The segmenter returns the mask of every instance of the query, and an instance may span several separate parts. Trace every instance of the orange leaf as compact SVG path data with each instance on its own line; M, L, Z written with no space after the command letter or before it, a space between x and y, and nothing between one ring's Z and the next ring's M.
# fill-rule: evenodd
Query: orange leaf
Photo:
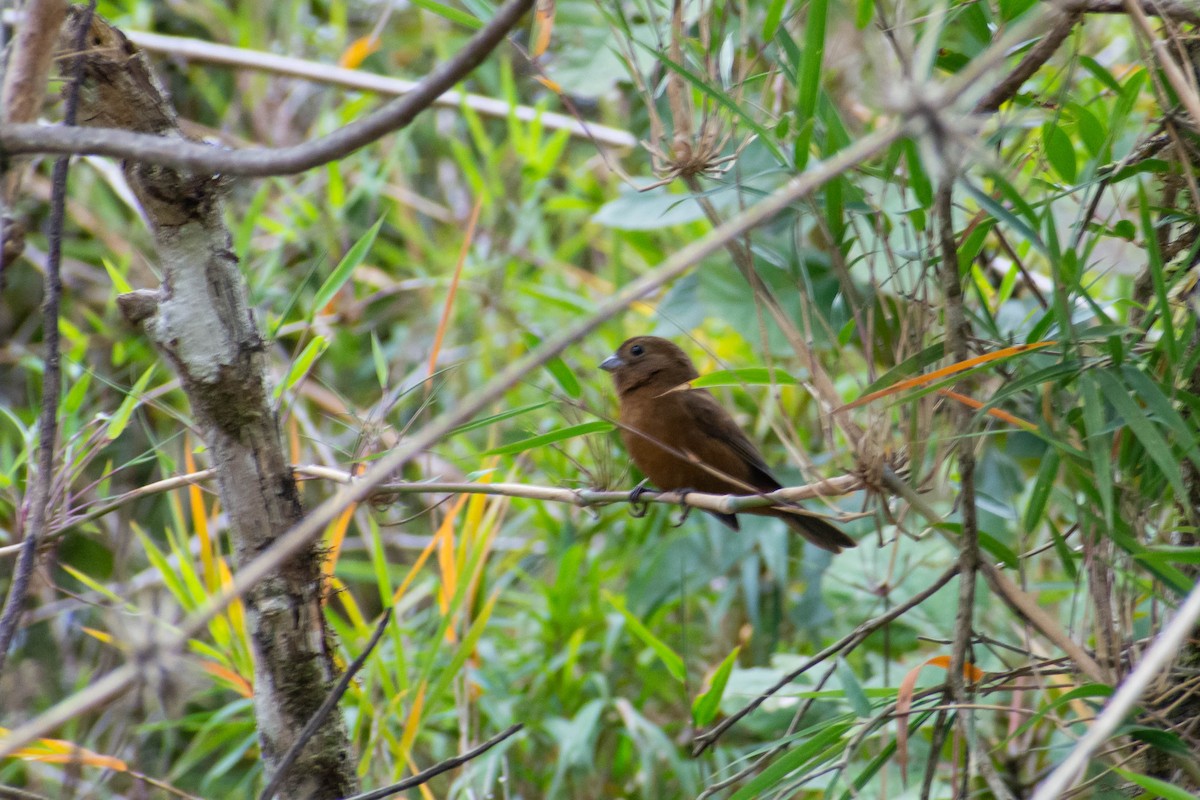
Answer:
M481 195L476 201L471 213L464 236L463 242L449 288L448 293L439 322L429 360L429 375L434 374L443 339L453 306L463 267L472 242L475 229L481 209L483 199Z
M536 4L533 29L532 44L530 51L531 57L535 59L544 54L548 48L554 26L555 8L555 0L539 0Z
M350 503L330 525L325 536L325 545L327 549L327 554L321 565L323 575L327 578L332 576L350 523L357 506L357 503Z
M233 670L215 662L206 661L201 664L204 671L223 681L236 692L244 697L249 698L253 696L253 688L250 682Z
M355 39L344 52L339 59L339 66L349 69L357 69L368 56L379 50L380 44L378 37L373 34Z
M1007 423L1020 427L1029 431L1036 431L1036 425L1015 416L1002 410L993 408L986 411L988 415ZM938 393L943 396L953 399L977 410L983 407L984 403L966 395L947 389L941 389Z
M42 763L62 764L75 763L123 772L128 772L128 766L123 760L109 756L101 755L68 741L55 739L38 739L36 744L15 751L10 757ZM8 734L9 730L0 727L0 736Z
M912 705L916 681L921 670L926 666L935 666L947 670L950 665L950 657L942 655L933 657L911 669L902 680L897 694L896 715L898 722L896 755L900 767L902 782L906 783L908 758L907 743L908 730L907 717ZM963 671L968 680L976 683L987 674L969 662L964 662Z
M847 410L864 405L877 399L932 382L959 372L977 367L990 362L1029 351L1057 344L1054 339L1040 342L1013 346L962 361L928 373L903 380L891 386L861 397L837 409L839 411Z

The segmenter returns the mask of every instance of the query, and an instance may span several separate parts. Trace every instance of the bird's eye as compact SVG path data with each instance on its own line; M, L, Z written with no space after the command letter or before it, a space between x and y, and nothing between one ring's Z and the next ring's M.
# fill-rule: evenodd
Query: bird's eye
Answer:
M638 357L642 356L644 353L644 348L640 344L636 344L630 348L630 352L633 356Z

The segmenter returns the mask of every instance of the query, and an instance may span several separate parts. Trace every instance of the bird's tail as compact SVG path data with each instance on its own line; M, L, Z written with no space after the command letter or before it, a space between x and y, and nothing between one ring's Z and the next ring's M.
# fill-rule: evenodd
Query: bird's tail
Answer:
M819 516L798 510L766 509L763 513L783 519L791 529L798 533L815 546L836 554L845 548L854 548L857 543L843 531Z

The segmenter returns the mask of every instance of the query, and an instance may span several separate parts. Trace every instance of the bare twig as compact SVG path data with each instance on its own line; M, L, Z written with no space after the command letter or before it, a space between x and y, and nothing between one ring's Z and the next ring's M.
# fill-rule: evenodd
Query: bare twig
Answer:
M587 508L629 502L630 492L564 488L511 483L404 482L380 484L369 496L437 494L472 494L513 497L561 503ZM725 514L774 505L789 505L801 500L844 495L861 489L864 485L858 475L842 475L801 486L786 487L770 493L747 495L711 495L697 492L687 493L644 491L637 501L689 506ZM215 478L216 472L212 468L167 478L141 486L63 519L47 531L43 538L59 536L82 525L96 520L144 497L181 488ZM347 485L358 478L345 470L317 465L294 465L292 469L298 478L314 478ZM0 559L19 553L23 544L0 547Z
M1187 121L1193 132L1200 130L1200 98L1194 85L1194 81L1189 82L1182 69L1171 54L1166 42L1156 36L1148 21L1146 14L1136 0L1125 0L1124 5L1136 28L1147 40L1155 53L1169 83L1191 118Z
M980 749L974 726L974 715L970 710L970 692L964 680L964 671L973 634L976 577L980 560L976 509L974 437L969 435L974 412L964 404L956 404L952 413L958 434L957 451L960 490L958 501L962 520L959 547L959 596L947 683L950 696L963 711L955 715L970 757L966 774L971 775L970 763L982 774L995 796L1004 800L1012 797L1011 792L999 778L986 754ZM935 199L941 266L942 287L944 294L947 353L955 363L968 359L971 330L964 311L962 286L954 228L952 196L955 173L951 170L943 180ZM930 751L937 752L941 750L936 733ZM965 380L956 385L961 391Z
M10 153L52 152L57 153L84 153L134 159L145 164L170 165L200 174L217 173L226 175L259 176L294 174L331 162L408 125L424 110L484 60L489 55L533 4L533 0L508 0L488 23L454 56L437 67L408 94L387 104L382 108L326 136L303 144L285 148L227 151L200 144L122 130L100 128L76 129L30 125L4 126L0 131L0 148Z
M61 383L59 324L59 310L62 288L60 272L69 156L62 156L54 164L43 304L43 323L44 361L41 410L39 421L38 463L28 503L29 522L0 619L0 673L4 666L8 650L17 629L30 579L35 568L37 548L45 527L55 457L57 433L57 415ZM72 65L72 78L67 91L64 125L74 126L78 105L79 87L83 69L83 58L76 58ZM95 0L91 1L84 13L89 21L94 12ZM81 32L76 43L76 52L83 49L84 36ZM80 31L87 31L86 23Z
M0 800L48 800L50 799L42 795L26 791L12 787L0 786Z
M1137 5L1144 14L1194 24L1200 24L1200 9L1193 0L1140 0ZM1064 5L1067 10L1098 14L1123 14L1128 12L1129 8L1125 0L1068 0Z
M0 95L0 119L6 124L35 122L42 106L55 48L67 6L66 0L36 0L27 4L25 22L17 29L4 69L2 97ZM4 165L4 173L0 181L0 290L4 284L4 270L24 251L24 220L18 220L12 208L19 194L25 170L22 160Z
M44 99L45 90L61 25L66 13L67 3L62 0L38 0L27 5L22 24L16 29L12 51L8 56L3 80L2 111L4 123L29 122L36 120Z
M1051 58L1082 17L1082 11L1072 10L1059 13L1050 29L1001 82L992 87L984 97L978 101L974 109L976 113L992 113L998 110L1001 105L1017 93L1022 85Z
M1025 56L1013 71L991 89L975 106L976 113L994 113L1005 102L1013 97L1024 83L1051 58L1085 14L1094 13L1113 14L1128 14L1151 41L1156 41L1146 22L1146 16L1151 15L1193 24L1200 24L1200 11L1195 4L1183 0L1093 0L1068 0L1059 4L1059 16L1037 44ZM1168 78L1186 104L1188 99L1178 85L1185 83L1178 67L1159 46L1161 42L1154 43L1162 61ZM1194 119L1200 119L1190 106Z
M418 82L315 62L311 60L219 44L196 39L137 31L126 33L130 41L148 51L191 60L273 73L336 86L396 96L408 94L416 89ZM523 122L538 120L547 130L567 130L573 137L590 139L601 145L622 148L635 147L637 138L627 131L589 122L585 124L569 115L537 109L526 105L513 106L509 102L485 96L451 90L434 99L433 105L450 108L465 107L482 115L502 119L507 118L510 113Z
M311 739L331 711L335 708L354 678L378 643L392 617L393 610L390 606L384 612L372 636L362 651L343 673L338 681L280 761L271 780L260 795L259 800L271 800L282 784L288 770L304 747Z
M468 752L444 761L405 780L380 789L356 795L345 800L380 800L402 791L422 785L438 775L467 763L517 733L524 727L522 723L513 725L501 733Z

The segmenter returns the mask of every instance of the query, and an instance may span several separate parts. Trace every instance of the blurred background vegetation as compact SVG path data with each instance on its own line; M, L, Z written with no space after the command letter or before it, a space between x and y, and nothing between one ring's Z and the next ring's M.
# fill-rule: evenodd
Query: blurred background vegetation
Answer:
M966 745L953 735L931 755L946 666L959 598L955 583L793 682L695 759L692 735L741 706L822 648L927 587L957 560L959 466L947 453L965 436L974 443L981 555L1006 571L1109 671L1106 684L1078 677L1055 649L980 584L969 661L985 674L973 713L975 742L1017 798L1060 760L1194 580L1197 441L1194 128L1136 26L1124 15L1081 15L1058 52L995 115L969 113L1044 37L1050 6L1030 0L686 3L674 32L670 3L558 0L471 75L461 89L539 113L484 115L465 106L432 108L406 130L305 175L233 182L226 213L269 351L292 461L346 469L367 463L551 334L591 314L599 302L723 220L894 120L917 113L919 99L986 57L993 65L925 135L902 139L755 229L748 240L755 271L847 401L947 363L933 196L950 159L961 159L953 219L974 356L1025 343L1055 344L985 364L970 375L970 396L985 405L965 431L953 425L947 379L893 392L847 413L869 436L857 452L810 393L792 341L724 250L578 344L404 470L404 479L626 489L638 482L610 426L616 403L598 363L629 335L652 333L677 340L706 371L748 369L717 390L788 486L891 464L944 520L929 520L902 498L866 491L809 507L866 514L845 526L861 545L837 557L806 547L772 520L747 519L736 536L706 516L654 505L639 519L624 504L588 509L515 497L401 494L351 509L326 535L332 586L326 611L344 662L361 652L383 607L396 608L386 634L343 702L367 787L399 780L521 721L523 733L419 791L424 797L690 798L770 754L719 797L912 797L993 796L994 787L961 771ZM157 285L153 242L111 162L81 157L71 171L64 279L61 461L52 499L54 542L43 555L31 609L0 685L4 726L29 718L104 674L228 581L232 563L213 483L127 493L209 465L172 372L115 306L120 291ZM135 695L73 720L54 741L0 764L0 782L51 797L168 797L142 775L199 797L247 797L261 785L244 623L236 604ZM488 2L100 2L97 11L126 32L151 31L414 80L457 49L492 11ZM191 133L233 146L295 144L345 125L379 102L376 94L166 52L151 57ZM21 531L40 391L39 318L49 160L29 183L27 256L8 271L0 306L0 529L10 545ZM1187 652L1087 775L1081 797L1138 785L1149 796L1185 796L1200 726ZM611 147L546 121L547 110L575 116L646 146ZM1156 37L1174 44L1186 17L1149 20ZM325 481L303 482L310 508L330 493ZM689 172L688 151L711 156ZM1000 59L988 47L1014 35Z

